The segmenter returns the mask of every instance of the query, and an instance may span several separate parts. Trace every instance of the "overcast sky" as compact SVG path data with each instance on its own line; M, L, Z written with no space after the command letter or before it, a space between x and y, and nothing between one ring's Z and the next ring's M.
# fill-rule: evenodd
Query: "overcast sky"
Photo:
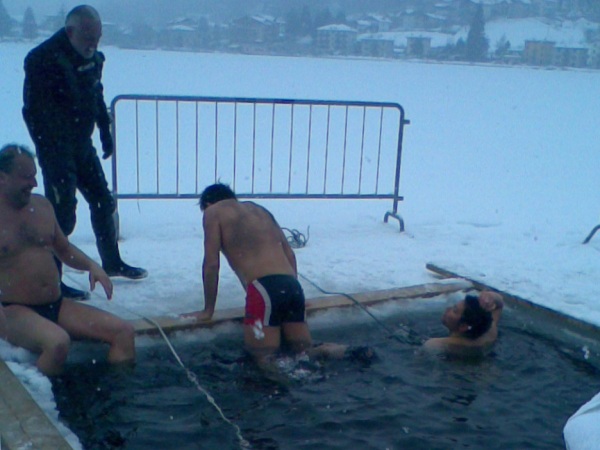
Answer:
M124 17L134 22L136 18L136 12L140 4L140 0L2 0L9 14L14 18L18 19L22 17L27 7L31 6L37 21L41 22L45 16L56 14L62 6L66 12L80 4L88 4L97 8L104 21L115 21L122 22ZM242 9L237 0L143 0L144 14L140 19L152 24L158 20L166 20L183 15L191 11L202 14L209 14L214 20L232 13L239 13ZM260 1L242 0L242 4L246 10L251 9L255 11L263 10L264 3ZM296 1L292 0L289 5L297 5ZM315 0L306 0L307 5ZM122 17L117 21L117 16Z
M341 11L347 14L359 12L397 10L401 3L397 0L219 0L2 0L10 15L16 18L21 17L28 6L32 7L37 20L47 15L54 15L63 5L66 12L78 4L86 3L96 7L105 21L116 21L117 15L129 19L135 19L137 10L142 6L144 15L139 17L149 23L158 20L167 20L190 13L195 14L209 15L213 20L226 20L246 14L252 14L263 13L275 16L285 16L290 9L299 9L305 6L316 12L327 7L334 15Z
M31 6L38 20L44 15L49 15L57 13L63 4L66 11L79 4L85 3L96 7L101 8L103 3L107 3L106 0L32 0L2 0L9 14L14 17L22 16L26 8ZM123 2L127 2L127 0L123 0Z

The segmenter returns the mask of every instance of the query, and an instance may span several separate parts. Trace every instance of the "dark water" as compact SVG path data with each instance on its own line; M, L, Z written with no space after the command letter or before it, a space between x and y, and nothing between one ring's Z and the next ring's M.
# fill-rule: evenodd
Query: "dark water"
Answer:
M373 345L379 358L370 365L355 361L329 361L319 365L302 363L286 376L286 384L267 380L244 355L241 349L242 334L224 334L209 342L194 342L184 338L173 338L173 343L184 363L197 375L199 383L210 392L227 417L239 427L253 449L348 449L428 449L564 449L562 429L568 417L600 390L600 370L584 359L579 347L549 340L526 330L516 312L507 310L502 320L500 337L492 353L483 359L469 361L436 357L422 354L418 345L391 339L370 318L350 326L320 327L312 332L316 340ZM85 449L240 449L234 428L221 419L217 411L189 380L164 343L157 337L155 345L144 345L138 350L139 361L135 368L125 370L87 361L71 363L66 375L54 381L54 391L62 420L77 434ZM386 321L391 328L400 322L422 336L441 336L445 333L439 322L440 308L438 304L432 312L412 311L409 316L399 315Z

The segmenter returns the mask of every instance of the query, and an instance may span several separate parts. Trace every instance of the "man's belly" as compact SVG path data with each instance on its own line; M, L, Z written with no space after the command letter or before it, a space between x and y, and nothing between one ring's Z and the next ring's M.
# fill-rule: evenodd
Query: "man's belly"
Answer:
M13 259L8 265L4 264L0 268L0 299L1 303L38 304L46 304L54 301L60 296L60 279L57 267L52 254L47 250L41 248L36 251L30 251L20 254L18 258Z

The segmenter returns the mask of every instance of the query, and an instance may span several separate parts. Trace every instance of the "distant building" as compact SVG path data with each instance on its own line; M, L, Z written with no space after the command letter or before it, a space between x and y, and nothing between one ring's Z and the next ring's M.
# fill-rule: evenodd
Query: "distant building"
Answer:
M554 52L554 65L560 67L577 67L579 68L588 66L588 48L560 47L555 47Z
M405 54L408 57L424 58L428 56L431 48L431 37L421 36L408 36Z
M161 42L166 48L181 49L192 49L198 47L198 41L197 24L193 19L187 18L180 18L169 23L161 33Z
M526 40L523 55L523 60L526 64L542 66L551 65L554 63L554 54L555 42L547 41L542 41Z
M406 30L425 29L429 22L429 18L427 14L419 10L407 9L396 15L396 27L400 30Z
M358 45L358 54L365 56L389 58L394 57L394 39L389 37L383 36L376 34L366 34L358 37L357 41Z
M232 22L231 27L231 34L232 40L239 42L254 43L259 43L272 42L277 40L285 35L285 21L266 15L253 15L251 16L245 16Z
M589 53L588 66L595 69L600 69L600 41L593 43L590 48Z
M376 14L368 14L366 15L362 15L357 18L349 18L348 22L356 29L359 34L368 33L375 33L386 32L390 30L392 23L390 19L382 15Z
M549 41L525 41L525 46L523 54L523 62L531 65L546 66L551 65L559 67L586 67L590 58L588 47L570 47L564 46L558 47L555 42Z
M317 29L316 49L318 53L323 54L346 55L354 54L354 51L358 33L355 29L343 24L333 24L321 27Z

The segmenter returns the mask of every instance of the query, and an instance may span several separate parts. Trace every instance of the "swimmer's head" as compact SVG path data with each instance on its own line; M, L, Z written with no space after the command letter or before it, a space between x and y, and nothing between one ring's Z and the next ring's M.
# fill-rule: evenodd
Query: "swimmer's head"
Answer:
M457 332L465 337L469 339L476 339L481 336L489 330L492 323L492 318L491 313L483 309L480 304L478 297L467 295L465 299L452 306L447 308L442 318L442 323L448 328L450 332Z
M207 187L202 193L200 199L199 204L202 211L203 211L209 206L223 200L232 199L238 199L233 191L228 185L221 183L217 183Z

